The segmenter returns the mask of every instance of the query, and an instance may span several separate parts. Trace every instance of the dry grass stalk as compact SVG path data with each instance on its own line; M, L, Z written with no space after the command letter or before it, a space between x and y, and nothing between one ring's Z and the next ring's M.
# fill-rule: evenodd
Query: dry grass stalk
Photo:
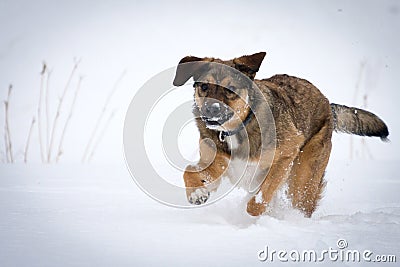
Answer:
M98 131L100 125L107 110L109 104L112 97L115 93L118 88L119 84L125 75L126 74L126 70L124 70L118 79L109 93L101 112L96 122L95 127L94 127L87 145L85 149L84 154L82 158L82 163L83 163L89 160L88 157L91 150L93 151L92 145L94 141Z
M11 162L10 161L8 150L8 140L7 135L5 130L4 134L4 138L5 150L5 162L7 163Z
M113 110L113 111L108 118L101 131L95 143L88 159L88 162L92 162L91 161L96 150L99 144L103 138L104 135L109 126L111 121L115 114L115 110Z
M32 133L35 122L36 122L35 117L33 117L31 123L31 124L28 135L27 140L25 147L24 154L24 163L27 163L28 151L30 143Z
M357 99L360 86L364 71L365 70L366 62L364 59L362 62L361 60L359 71L358 78L357 78L354 90L353 98L352 103L354 105L356 105L356 101ZM350 136L350 160L354 159L353 158L354 152L354 143L353 136Z
M50 143L50 117L49 98L50 79L52 71L50 70L48 71L47 72L46 82L45 91L45 109L46 119L45 123L46 127L46 144L45 151L48 151Z
M64 138L67 131L68 126L74 111L76 100L81 87L81 83L83 79L84 78L80 77L78 82L77 87L75 91L72 103L70 107L69 113L65 123L63 129L59 144L58 148L58 152L56 158L56 162L58 162L63 153L63 148L62 150Z
M9 109L10 97L12 89L12 85L9 85L7 99L8 100L4 101L5 109L5 138L6 150L6 154L7 162L13 163L14 161L13 153L12 148L12 144L10 131L9 124Z
M57 129L58 120L61 112L61 108L65 98L65 96L70 86L70 84L74 76L80 62L80 60L76 61L75 61L74 65L65 87L63 91L62 95L59 100L59 103L57 109L56 114L53 121L52 129L50 137L50 141L47 153L47 162L51 163L51 158L54 142L56 129Z
M40 152L42 163L46 162L45 153L46 150L43 143L42 123L42 103L44 87L45 73L46 75L47 66L45 62L43 62L43 65L42 70L40 74L41 75L40 90L38 108L38 112L37 116L38 122L38 128L39 140Z

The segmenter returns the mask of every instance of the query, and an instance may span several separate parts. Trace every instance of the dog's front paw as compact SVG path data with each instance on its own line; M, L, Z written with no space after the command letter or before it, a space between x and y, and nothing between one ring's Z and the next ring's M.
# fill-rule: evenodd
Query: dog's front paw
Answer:
M208 200L210 196L210 192L204 187L200 187L195 189L190 192L188 192L188 202L194 205L199 205L203 204Z
M266 204L261 201L257 201L257 200L255 196L253 196L250 200L247 205L247 213L252 216L259 216L263 214L266 210Z

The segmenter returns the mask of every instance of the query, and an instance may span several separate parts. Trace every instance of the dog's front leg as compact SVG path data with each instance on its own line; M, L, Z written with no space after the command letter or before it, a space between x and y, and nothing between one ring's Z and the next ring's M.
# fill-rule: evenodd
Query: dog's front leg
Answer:
M209 145L205 142L200 142L200 161L195 165L191 165L187 166L183 176L185 184L187 197L188 200L191 204L198 205L204 204L210 196L210 192L216 190L220 183L219 179L227 169L229 162L229 155L216 150L215 145L214 147Z

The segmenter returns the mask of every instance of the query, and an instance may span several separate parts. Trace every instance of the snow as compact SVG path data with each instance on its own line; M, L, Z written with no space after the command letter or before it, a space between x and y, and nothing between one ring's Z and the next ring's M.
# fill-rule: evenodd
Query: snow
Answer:
M315 215L310 219L305 218L298 212L289 208L284 201L274 200L271 216L256 218L248 216L245 211L247 197L242 190L236 189L224 199L210 206L197 209L180 209L168 207L150 199L136 187L124 166L65 165L50 166L42 165L2 165L0 169L2 176L0 187L0 249L1 266L191 266L259 266L269 262L259 262L257 253L266 246L275 250L284 249L289 250L324 249L336 246L337 240L341 238L346 240L350 249L370 250L377 254L393 254L399 257L400 185L396 172L399 162L381 161L358 161L348 162L334 161L329 164L326 176L328 183L325 195ZM343 263L330 263L338 266ZM298 266L309 266L305 263Z
M256 194L255 201L257 203L262 203L262 193L260 190L260 192Z

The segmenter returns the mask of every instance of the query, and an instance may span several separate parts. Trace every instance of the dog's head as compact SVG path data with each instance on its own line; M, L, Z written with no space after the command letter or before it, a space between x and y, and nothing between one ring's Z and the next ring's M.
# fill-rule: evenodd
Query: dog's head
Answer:
M201 58L190 56L184 57L179 63L173 83L176 86L180 86L186 83L192 76L194 80L195 95L194 95L196 107L197 107L201 118L207 127L211 129L230 131L236 129L245 119L250 112L249 99L249 91L252 87L252 82L265 56L266 52L261 52L252 55L248 55L225 61L214 58Z

